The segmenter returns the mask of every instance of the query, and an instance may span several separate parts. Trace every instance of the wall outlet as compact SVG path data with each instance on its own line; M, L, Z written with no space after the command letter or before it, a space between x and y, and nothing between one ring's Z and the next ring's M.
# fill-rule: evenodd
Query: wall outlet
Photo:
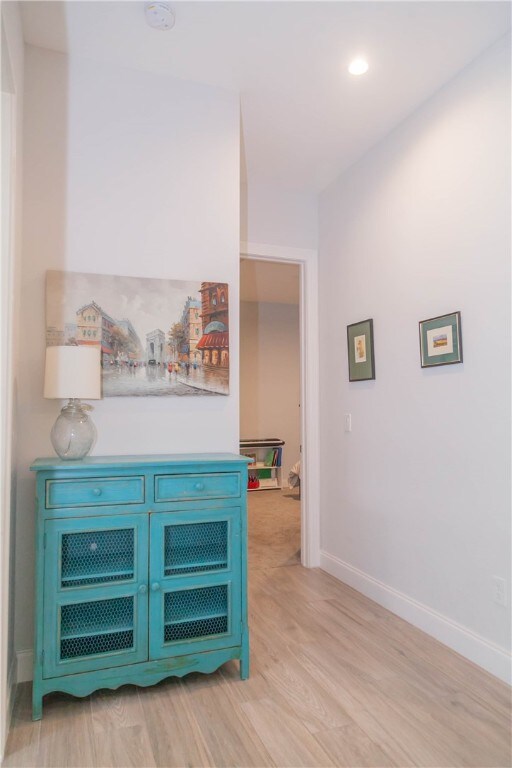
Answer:
M347 432L352 432L351 414L345 414L344 417L344 431Z
M496 604L503 606L507 606L507 589L506 580L500 577L495 576L492 577L493 587L493 599Z

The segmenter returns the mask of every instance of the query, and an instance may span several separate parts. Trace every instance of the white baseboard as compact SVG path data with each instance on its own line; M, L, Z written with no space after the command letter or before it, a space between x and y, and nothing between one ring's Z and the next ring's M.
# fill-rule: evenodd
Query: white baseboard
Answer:
M16 682L19 683L30 681L33 679L33 649L18 651L16 655L17 657L17 675Z
M14 654L7 672L6 689L5 714L5 731L2 731L0 742L0 763L3 759L7 738L11 724L14 706L16 687L16 682L17 678L16 671L16 655Z
M13 710L17 680L17 655L13 654L7 677L7 701L6 705L7 711L7 723L9 728Z
M512 656L507 651L425 605L390 587L362 571L322 550L320 567L334 577L350 586L436 639L450 648L510 685L512 684Z

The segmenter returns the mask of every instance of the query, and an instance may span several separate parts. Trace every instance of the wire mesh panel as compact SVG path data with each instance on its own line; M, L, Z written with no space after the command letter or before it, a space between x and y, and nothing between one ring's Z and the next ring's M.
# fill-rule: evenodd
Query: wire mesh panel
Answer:
M61 551L61 588L71 588L88 585L129 580L134 578L135 556L135 532L133 528L125 529L97 530L62 534Z
M228 615L228 585L219 585L165 593L164 607L164 639L166 643L199 638L227 633L229 628Z
M68 659L130 649L134 647L134 600L133 596L129 596L60 606L60 613L60 659Z
M228 521L223 521L210 522L165 526L164 551L164 575L169 576L187 573L225 569L228 564Z

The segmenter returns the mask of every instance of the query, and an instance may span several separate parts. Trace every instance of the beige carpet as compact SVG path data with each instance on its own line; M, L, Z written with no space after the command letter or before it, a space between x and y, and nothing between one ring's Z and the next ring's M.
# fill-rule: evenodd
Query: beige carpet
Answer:
M300 520L300 501L298 491L285 489L283 490L267 490L248 493L248 512L249 568L254 569L261 569L300 564L300 547L301 543Z

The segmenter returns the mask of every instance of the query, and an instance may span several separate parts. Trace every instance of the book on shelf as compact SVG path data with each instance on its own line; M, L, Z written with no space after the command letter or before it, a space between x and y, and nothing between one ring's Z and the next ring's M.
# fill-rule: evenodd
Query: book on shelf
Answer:
M282 448L275 448L267 452L264 459L264 465L270 467L281 467Z
M272 467L273 466L274 454L274 450L269 450L265 456L264 463L264 465L268 467Z

